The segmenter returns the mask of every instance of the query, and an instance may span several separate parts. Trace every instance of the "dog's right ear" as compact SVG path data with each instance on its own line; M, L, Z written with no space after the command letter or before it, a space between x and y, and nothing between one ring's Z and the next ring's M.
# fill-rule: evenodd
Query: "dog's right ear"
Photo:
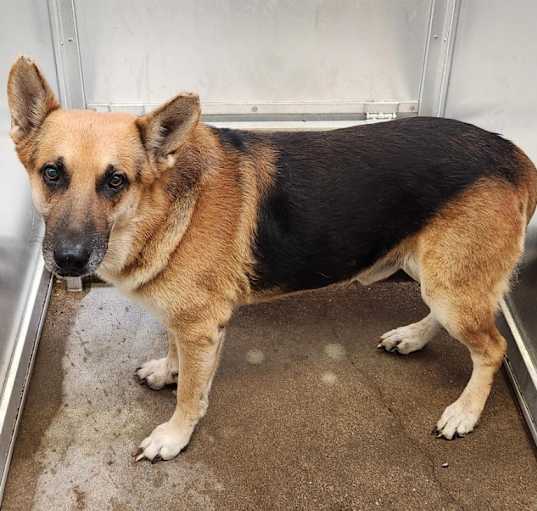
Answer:
M7 88L9 105L12 123L11 136L15 143L36 132L50 112L59 108L59 104L53 92L36 65L32 60L26 57L20 57L11 68L9 75Z

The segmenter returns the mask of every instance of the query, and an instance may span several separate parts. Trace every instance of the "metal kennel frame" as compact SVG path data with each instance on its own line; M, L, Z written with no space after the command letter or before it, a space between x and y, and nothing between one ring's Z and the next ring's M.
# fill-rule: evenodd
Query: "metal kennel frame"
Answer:
M501 0L406 0L400 3L389 0L316 0L306 3L288 0L236 2L155 0L47 0L25 0L4 5L0 28L13 47L0 48L0 85L4 91L8 68L18 53L36 56L65 107L142 113L174 94L178 86L201 92L205 121L213 124L248 128L293 129L330 128L415 115L448 116L472 122L494 131L501 131L520 145L537 161L537 120L537 92L533 86L537 71L530 63L537 50L530 21L537 18L537 5L531 0L522 0L511 6ZM3 383L0 399L0 493L4 486L17 428L52 282L31 239L43 231L38 219L28 213L31 200L25 182L18 180L15 187L0 187L6 201L15 199L26 204L25 216L15 234L0 222L0 239L15 239L0 250L0 314L4 314L0 339ZM510 340L506 366L532 433L537 441L537 323L532 302L537 266L537 225L534 221L529 228L526 256L513 291L502 305L505 320L502 325ZM1 145L8 157L1 166L20 167L7 137L9 115L3 97L0 106ZM69 279L66 286L73 290L82 289L81 279ZM25 255L23 271L11 262L20 260ZM10 304L21 302L16 314Z

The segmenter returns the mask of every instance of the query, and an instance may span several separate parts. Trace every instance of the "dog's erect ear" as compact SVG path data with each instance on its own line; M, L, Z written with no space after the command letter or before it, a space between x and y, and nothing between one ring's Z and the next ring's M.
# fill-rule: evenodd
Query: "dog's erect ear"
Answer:
M9 74L7 90L12 123L11 136L16 143L37 130L50 112L60 107L53 92L36 65L32 60L26 57L20 57L12 67Z
M138 118L136 122L140 132L143 144L148 152L158 161L164 162L169 167L174 166L176 159L176 153L198 122L200 115L200 108L199 97L194 94L181 94L148 114Z

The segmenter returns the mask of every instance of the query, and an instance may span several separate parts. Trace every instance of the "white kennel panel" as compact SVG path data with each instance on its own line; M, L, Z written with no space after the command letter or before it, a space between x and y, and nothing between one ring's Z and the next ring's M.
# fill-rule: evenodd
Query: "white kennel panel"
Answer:
M26 172L17 158L13 144L9 136L10 124L6 92L9 69L19 55L31 56L38 62L52 85L56 89L56 74L47 3L39 0L21 0L16 2L0 1L0 227L0 497L3 490L14 439L14 433L19 417L25 389L49 292L50 274L44 270L39 240L42 232L42 223L34 211Z
M537 2L533 0L518 0L514 3L500 0L472 0L461 2L458 25L446 103L446 116L474 123L486 129L502 133L522 147L533 160L537 162L537 36L535 23L537 19Z
M368 103L380 101L389 112L416 113L432 4L432 0L314 0L307 2L292 0L251 0L246 2L207 0L92 0L76 0L75 4L87 106L97 108L133 108L156 104L185 89L200 93L207 114L269 115L333 113L340 116L366 112Z

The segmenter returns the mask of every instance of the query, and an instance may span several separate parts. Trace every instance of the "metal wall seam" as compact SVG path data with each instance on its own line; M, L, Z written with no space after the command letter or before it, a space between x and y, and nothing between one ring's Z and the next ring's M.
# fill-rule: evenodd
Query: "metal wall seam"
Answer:
M437 116L441 117L445 115L446 104L453 53L460 9L460 0L432 0L430 15L430 20L427 38L422 77L420 85L419 98L419 115Z

